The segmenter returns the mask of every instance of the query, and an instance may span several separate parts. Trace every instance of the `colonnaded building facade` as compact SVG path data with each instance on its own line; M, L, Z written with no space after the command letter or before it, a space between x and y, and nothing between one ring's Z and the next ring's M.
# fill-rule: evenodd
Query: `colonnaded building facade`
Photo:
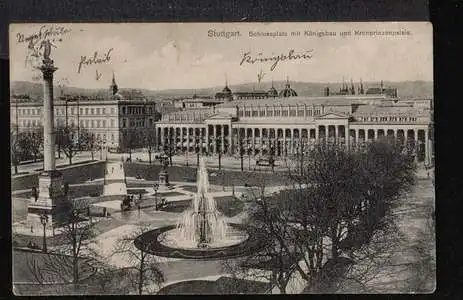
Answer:
M113 76L108 97L92 98L80 96L59 96L54 102L54 116L55 128L66 126L74 127L78 137L80 131L86 130L95 137L96 141L106 147L115 149L128 147L143 146L146 133L150 131L154 132L155 121L160 118L156 112L156 102L145 98L141 94L137 95L120 92ZM10 120L12 128L17 127L19 131L34 130L42 125L42 110L43 104L39 101L31 101L27 95L13 96L10 102Z
M263 155L271 153L277 156L294 155L309 149L311 145L324 142L337 143L350 148L360 147L367 142L384 137L388 137L400 140L414 152L417 161L433 164L433 112L432 99L417 99L409 100L397 98L397 90L380 87L363 91L363 86L359 87L357 95L354 88L343 87L340 92L330 93L325 89L323 97L299 97L287 81L285 88L279 92L273 88L267 92L262 91L243 93L233 93L226 85L222 92L217 93L214 100L204 99L202 105L197 105L202 99L195 99L195 108L190 107L163 115L161 120L156 123L158 141L164 148L173 147L177 150L190 151L212 154L220 152L225 154L238 155L243 148L249 155ZM216 104L217 100L221 100L221 104Z

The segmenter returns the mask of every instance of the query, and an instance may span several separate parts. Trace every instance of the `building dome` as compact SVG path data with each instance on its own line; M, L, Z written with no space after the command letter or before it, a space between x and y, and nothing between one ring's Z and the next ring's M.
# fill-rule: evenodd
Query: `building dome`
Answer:
M111 96L111 99L114 100L124 100L124 96L122 95L118 92L115 93L115 94Z
M290 86L289 81L287 81L287 82L284 89L281 92L280 90L279 96L282 97L290 97L297 96L297 94Z
M228 87L227 84L222 91L222 93L227 94L231 93L231 91Z
M278 96L278 91L272 86L268 92L268 96L270 97L274 97Z

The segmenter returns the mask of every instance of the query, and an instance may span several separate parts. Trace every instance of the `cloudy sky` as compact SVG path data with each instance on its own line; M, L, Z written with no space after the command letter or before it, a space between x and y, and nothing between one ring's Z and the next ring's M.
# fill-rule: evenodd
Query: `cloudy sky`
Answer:
M263 81L285 80L287 76L292 80L311 82L340 82L343 78L368 81L432 80L432 26L428 23L377 23L162 23L150 23L90 24L81 23L65 24L14 24L10 26L10 64L11 80L35 81L37 75L33 60L25 60L31 52L28 42L20 41L19 35L27 36L53 27L55 32L60 25L70 32L48 38L54 40L51 55L58 69L55 74L55 83L65 83L70 86L93 88L107 88L114 71L119 87L132 88L144 88L156 90L179 88L195 89L223 85L227 77L229 85L257 81L257 75L262 67ZM297 53L313 50L311 59L280 62L274 70L270 71L271 62L239 65L244 53L249 51L254 58L260 52L264 58L288 52L292 49ZM354 36L341 37L340 32L353 30L408 30L411 35L366 37ZM83 57L93 58L96 51L98 58L104 58L108 49L112 49L109 62L82 66L79 74L78 67ZM260 32L289 32L287 37L249 37L249 31ZM310 37L303 35L307 30L337 32L337 37ZM220 31L240 32L241 36L228 38L207 36L211 30ZM291 31L300 31L301 36L290 36ZM40 41L33 45L37 49Z

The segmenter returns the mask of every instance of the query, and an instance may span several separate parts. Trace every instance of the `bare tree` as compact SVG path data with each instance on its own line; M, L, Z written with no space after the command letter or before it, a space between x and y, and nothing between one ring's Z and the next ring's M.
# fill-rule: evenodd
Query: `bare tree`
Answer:
M24 147L27 148L28 152L34 157L34 162L36 162L38 157L40 154L42 150L43 142L43 127L39 126L41 127L35 127L30 130L26 132L24 132L23 139L25 144Z
M94 155L95 153L98 149L98 143L94 133L92 133L85 129L80 129L80 135L79 137L80 145L91 153L92 160L94 160Z
M155 152L156 137L156 133L154 127L153 129L149 128L145 133L144 141L145 147L147 150L149 159L149 163L151 166L152 160L152 154L154 150Z
M10 132L10 151L11 161L14 167L14 170L15 174L18 174L18 169L20 150L19 143L19 139L18 132L15 130L11 129Z
M147 225L140 224L138 230L120 239L117 244L114 250L114 254L121 254L125 256L133 267L132 268L135 272L135 276L129 276L132 283L136 288L139 295L142 295L147 289L149 284L154 284L159 288L165 279L156 257L146 251L150 246L151 241L144 241L140 244L140 248L135 247L134 241L140 235L150 230Z
M72 165L72 160L75 156L80 150L80 138L77 136L78 134L77 128L72 126L58 126L56 129L56 136L58 145L65 154L69 161L69 164Z
M409 154L400 152L400 148L395 145L383 142L377 142L370 145L362 152L348 151L344 148L336 145L319 145L313 148L303 161L288 161L286 190L273 197L267 197L263 191L255 200L247 228L265 233L274 244L270 248L275 254L279 251L292 262L300 262L293 267L309 285L317 282L326 271L322 272L324 260L329 259L336 261L343 253L355 259L353 252L357 254L357 261L364 261L384 251L377 237L384 234L393 222L388 217L399 196L413 184L414 166ZM284 293L284 280L277 284ZM284 279L284 273L278 276ZM375 250L369 243L374 243ZM324 253L330 254L327 258Z

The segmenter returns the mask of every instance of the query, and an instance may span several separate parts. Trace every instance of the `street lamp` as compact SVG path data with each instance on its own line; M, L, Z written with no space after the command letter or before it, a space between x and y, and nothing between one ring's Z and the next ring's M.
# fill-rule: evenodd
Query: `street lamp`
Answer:
M46 225L48 221L48 216L44 214L40 216L40 220L42 225L43 225L43 252L45 253L47 252L46 237Z
M196 138L195 142L196 146L195 149L197 157L197 167L199 167L199 157L200 151L199 142L199 138Z
M153 188L154 188L155 205L155 210L158 210L157 192L159 187L159 184L155 183Z

